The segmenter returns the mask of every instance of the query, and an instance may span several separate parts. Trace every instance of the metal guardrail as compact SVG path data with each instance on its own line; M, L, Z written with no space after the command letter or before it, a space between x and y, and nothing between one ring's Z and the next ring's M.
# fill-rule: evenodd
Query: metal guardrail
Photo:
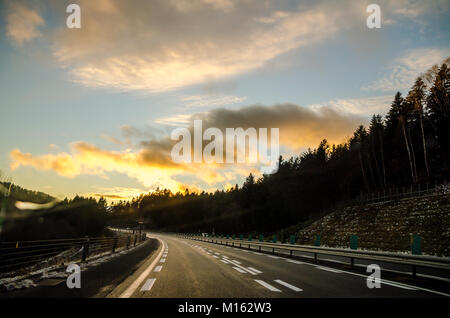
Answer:
M74 262L84 262L90 259L109 252L113 253L120 249L126 249L140 242L145 240L145 234L139 234L123 233L117 232L116 235L109 237L90 237L67 239L41 240L29 241L0 242L0 278L12 275L22 275L36 272L45 268L58 266Z
M408 199L413 198L440 195L450 194L450 185L446 183L440 184L436 183L432 188L427 184L424 186L419 184L415 186L411 186L408 188L398 188L390 189L382 191L362 194L353 201L357 203L364 203L368 204L379 203L396 200Z
M306 246L307 245L286 244L262 242L249 241L237 239L228 239L207 237L192 235L178 234L179 237L200 241L217 244L241 248L246 248L250 250L253 245L259 252L264 252L261 248L267 248L271 249L273 255L279 250L288 251L291 258L294 251L312 253L314 256L314 263L318 262L317 255L329 255L349 258L350 264L353 268L355 259L360 259L377 261L404 265L411 266L413 279L417 277L417 267L441 269L442 270L450 270L450 258L445 258L430 256L399 254L371 251L350 250L346 249Z

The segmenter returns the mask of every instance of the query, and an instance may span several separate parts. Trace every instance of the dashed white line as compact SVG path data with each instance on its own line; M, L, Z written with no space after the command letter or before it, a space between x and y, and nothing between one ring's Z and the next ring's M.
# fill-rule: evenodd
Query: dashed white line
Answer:
M235 266L232 268L241 273L245 273L247 272L238 267Z
M160 272L162 268L162 266L156 266L154 270L154 272Z
M234 261L228 261L231 263L242 270L253 275L257 275L258 273L255 272L250 269L244 267L238 264L237 261L233 260Z
M258 274L261 274L263 272L261 271L260 271L252 267L250 267L246 268Z
M256 280L255 278L255 281L264 287L274 292L280 292L282 291L273 286L269 284L264 281L260 280Z
M146 268L144 272L142 272L140 276L118 297L120 298L128 298L132 296L132 295L141 283L149 274L153 269L161 257L163 253L163 247L155 259L151 264L150 266ZM166 246L166 243L158 238L157 238L160 243L164 246Z
M227 261L222 259L221 262L226 263L224 264L229 264L229 262L227 262Z
M148 279L141 289L140 291L147 291L151 290L151 289L153 286L156 280L155 278L151 278L153 279Z
M280 259L280 257L272 255L265 255L268 257L276 259Z
M280 284L296 292L299 292L303 290L299 288L288 283L281 280L273 280L276 282L279 284Z
M232 261L238 264L240 264L242 263L236 260L234 260Z
M164 258L163 257L160 261L160 263L165 263L166 259Z

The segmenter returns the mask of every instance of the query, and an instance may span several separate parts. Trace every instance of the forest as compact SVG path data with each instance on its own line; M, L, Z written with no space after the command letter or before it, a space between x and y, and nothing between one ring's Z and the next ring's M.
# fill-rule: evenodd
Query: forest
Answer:
M257 178L250 174L241 187L237 186L225 191L193 193L189 191L174 193L166 189L159 189L127 201L121 201L108 206L105 199L86 198L78 196L58 202L45 193L26 190L9 182L0 183L1 189L10 189L9 200L5 200L5 191L0 191L0 201L9 212L3 224L2 240L20 240L62 238L103 235L107 225L132 227L142 221L147 229L176 232L203 232L225 234L270 233L299 224L308 224L322 216L332 209L353 202L364 194L380 191L393 191L419 185L425 186L443 183L450 180L450 101L450 72L447 59L442 65L434 67L415 80L407 95L396 93L386 116L373 115L368 126L359 126L345 143L330 145L325 138L316 148L290 158L279 157L277 172ZM34 211L19 211L15 205L16 201L28 201L38 203L54 202L51 207Z
M201 232L231 234L258 232L269 233L299 223L306 223L316 219L338 205L350 202L363 194L381 191L394 191L412 186L441 184L450 178L450 122L449 113L450 73L447 60L441 65L436 65L416 79L405 97L399 91L394 97L386 116L373 115L368 126L360 125L345 143L330 145L325 138L315 149L309 149L298 156L287 158L279 157L278 169L275 173L256 179L251 173L241 187L236 186L226 191L191 193L176 193L163 189L137 197L131 201L115 203L111 208L112 225L134 225L138 220L145 223L147 228L164 231L183 232Z

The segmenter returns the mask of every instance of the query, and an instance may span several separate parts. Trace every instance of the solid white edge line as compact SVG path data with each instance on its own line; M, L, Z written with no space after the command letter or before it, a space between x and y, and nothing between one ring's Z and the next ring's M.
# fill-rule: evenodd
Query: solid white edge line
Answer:
M276 292L280 292L282 291L269 284L261 280L259 280L255 279L255 281L264 287L272 291Z
M144 270L138 278L118 297L120 298L130 298L139 286L150 273L158 262L162 255L166 244L161 240L158 238L156 239L160 242L162 246L161 250L155 259L146 270Z
M273 280L276 282L296 292L304 291L302 289L292 285L288 283L278 279L279 280Z

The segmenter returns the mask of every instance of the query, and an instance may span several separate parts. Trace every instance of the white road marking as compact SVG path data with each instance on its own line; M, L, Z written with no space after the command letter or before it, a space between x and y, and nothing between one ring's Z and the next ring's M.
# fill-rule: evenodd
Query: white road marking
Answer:
M411 286L410 286L399 284L392 282L386 282L385 280L381 280L380 278L380 282L385 285L389 285L391 286L400 288L410 290L418 290L418 289Z
M162 268L162 266L156 266L154 270L154 272L160 272Z
M287 259L286 261L291 263L298 264L304 264L304 262L293 260Z
M222 259L221 261L226 264L229 264L229 262L227 262L227 261Z
M242 266L235 262L238 262L236 261L232 260L234 261L228 261L231 263L242 270L253 275L257 275L259 273L254 272L250 269L246 268Z
M138 287L151 272L161 257L163 253L164 248L163 247L155 259L145 271L141 273L141 274L123 293L118 297L121 298L128 298L132 296L132 295ZM158 238L157 238L160 243L164 246L167 245L163 241Z
M255 278L255 281L264 287L272 291L276 292L280 292L282 291L269 284L261 280L256 280Z
M260 255L264 255L264 254L256 252L253 252L253 254Z
M213 257L218 259L219 257L215 255L213 255Z
M281 280L273 280L276 282L290 289L296 291L294 292L299 292L303 290L299 288L288 283Z
M342 271L326 267L318 266L315 267L318 269L319 269L331 272L338 273L342 273Z
M261 274L262 272L252 267L250 267L246 268L256 273Z
M220 253L216 252L213 254L220 255Z
M232 261L238 264L240 264L242 263L236 260L234 260Z
M233 267L235 270L241 273L246 273L246 271L245 271L240 268L235 266L236 267Z
M265 255L268 257L276 259L279 259L280 257L272 255Z
M151 289L153 286L156 280L155 278L151 278L153 279L148 279L141 289L140 291L142 292L151 290Z
M222 257L228 259L230 257L223 255L222 256Z
M160 261L160 263L165 263L166 259L164 258L163 257Z

